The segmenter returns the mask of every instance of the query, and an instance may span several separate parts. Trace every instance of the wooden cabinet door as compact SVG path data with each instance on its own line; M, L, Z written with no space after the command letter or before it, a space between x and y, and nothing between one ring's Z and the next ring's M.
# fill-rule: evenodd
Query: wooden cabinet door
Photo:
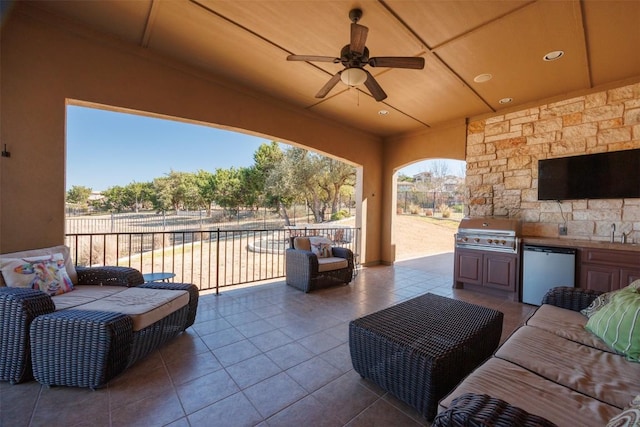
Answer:
M628 268L622 268L620 271L620 288L625 287L634 281L640 279L640 269Z
M620 285L620 269L616 267L610 267L602 265L583 264L581 266L581 283L580 287L604 292L608 292L614 290L619 289Z
M471 250L456 250L454 270L455 282L457 283L482 284L482 254Z
M501 254L485 254L484 261L484 286L488 287L501 289L512 292L516 291L517 263L517 258L513 256Z

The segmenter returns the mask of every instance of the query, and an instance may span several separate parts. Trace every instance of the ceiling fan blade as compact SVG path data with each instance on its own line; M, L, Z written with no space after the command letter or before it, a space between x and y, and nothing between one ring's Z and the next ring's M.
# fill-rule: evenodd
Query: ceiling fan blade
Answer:
M320 62L326 62L339 63L341 59L334 57L323 56L303 55L291 55L287 56L287 61L297 61Z
M341 75L342 71L340 71L333 76L320 90L315 96L317 98L324 98L330 91L340 80Z
M425 64L425 59L421 57L374 57L369 60L369 65L373 67L407 68L408 69L423 69Z
M362 55L364 51L368 32L368 28L364 26L355 23L351 23L350 51L358 54Z
M367 80L365 81L365 85L375 100L379 102L387 98L387 95L371 74L367 70L363 70L367 73Z

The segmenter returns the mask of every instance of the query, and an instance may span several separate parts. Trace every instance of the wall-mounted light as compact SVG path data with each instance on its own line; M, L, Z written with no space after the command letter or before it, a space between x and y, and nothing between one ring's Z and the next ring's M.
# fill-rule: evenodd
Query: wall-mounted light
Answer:
M10 157L11 153L7 151L7 146L8 145L4 144L4 147L1 153L1 156L4 157Z
M342 82L349 86L357 86L363 84L367 79L367 75L365 71L360 68L355 67L353 68L348 68L344 70L341 74L341 78Z

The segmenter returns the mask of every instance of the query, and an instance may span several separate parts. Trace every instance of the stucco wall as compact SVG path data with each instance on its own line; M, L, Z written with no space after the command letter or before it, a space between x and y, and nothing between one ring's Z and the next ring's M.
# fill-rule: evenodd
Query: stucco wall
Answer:
M458 160L465 160L466 124L464 120L459 120L454 122L444 123L425 131L396 137L385 140L383 155L384 160L382 177L383 181L384 197L382 204L383 241L382 248L382 260L391 262L395 261L396 256L395 252L396 246L393 230L396 213L397 187L395 178L395 173L402 168L418 161L436 158L444 158Z
M546 104L469 123L467 131L467 186L468 214L472 216L499 215L511 215L523 219L523 234L531 236L558 237L558 225L567 222L568 238L603 241L610 240L611 224L616 224L617 234L631 232L631 237L640 243L640 199L570 200L561 202L537 200L538 160L582 154L640 148L640 83Z
M150 52L95 33L32 8L21 3L2 27L0 90L0 139L11 152L11 158L2 158L0 173L0 253L61 244L64 235L65 153L65 106L70 99L218 125L230 129L243 129L268 138L299 144L362 166L362 195L365 208L361 212L361 223L367 226L361 261L375 263L381 259L382 140L367 133L351 129L301 110L292 109L265 95L257 94L231 85L199 71L157 56ZM113 164L113 173L128 173Z

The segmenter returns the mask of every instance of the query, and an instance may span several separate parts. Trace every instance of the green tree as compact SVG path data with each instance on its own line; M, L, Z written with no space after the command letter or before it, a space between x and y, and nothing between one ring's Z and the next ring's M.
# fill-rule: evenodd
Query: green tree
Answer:
M141 183L135 181L124 186L124 195L126 203L130 208L136 212L142 207L149 204L153 199L153 184L149 182Z
M323 222L328 208L333 216L337 214L340 195L345 187L353 186L355 182L355 168L342 162L317 154L311 153L303 148L291 147L285 151L283 159L274 169L268 181L267 192L278 196L282 205L286 208L295 200L304 200L314 216L315 222Z
M323 184L326 191L331 199L331 215L333 216L338 213L339 203L342 188L349 187L353 188L355 184L356 172L354 167L346 163L327 157L322 157L323 166L325 177Z
M153 182L153 186L155 190L155 208L159 210L163 210L173 209L177 211L181 209L198 209L201 205L201 200L195 174L184 172L178 172L171 170L170 173L163 177L155 178Z
M233 168L227 169L217 169L213 176L213 185L215 189L215 202L219 205L224 208L236 210L243 204L244 200L243 196L242 177L242 170Z
M215 184L214 175L207 171L199 170L194 177L198 192L200 207L205 208L209 218L211 215L211 207L215 200Z
M70 188L67 192L66 197L66 202L71 203L83 205L87 205L89 197L92 193L92 189L84 186L79 186L75 185Z
M290 149L285 152L280 160L273 163L266 174L264 187L269 205L275 207L283 218L286 225L291 225L288 209L296 202L305 200L305 193L302 186L298 184L296 175L298 171L297 162L299 159L299 152L295 152Z
M121 186L114 186L109 188L102 193L104 197L104 206L107 210L121 212L129 206L128 199L125 188Z

